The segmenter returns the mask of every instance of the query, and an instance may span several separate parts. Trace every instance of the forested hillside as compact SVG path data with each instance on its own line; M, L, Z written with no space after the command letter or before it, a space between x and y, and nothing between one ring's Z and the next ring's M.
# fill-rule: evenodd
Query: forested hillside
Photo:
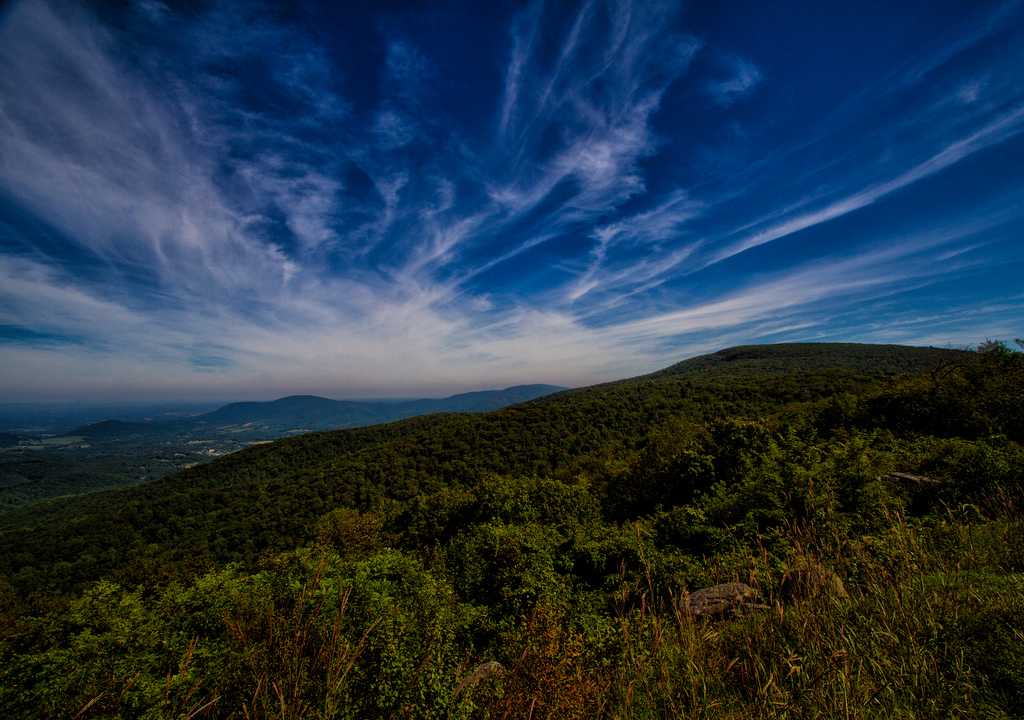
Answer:
M740 347L687 361L648 376L564 393L487 414L426 416L387 425L307 435L252 448L141 487L57 501L0 517L0 593L3 597L0 700L13 717L825 717L970 717L1019 717L1024 711L1024 522L1024 357L998 344L973 352L882 346L821 344ZM689 593L723 582L743 583L744 603L711 619Z
M49 425L22 436L0 433L0 513L31 506L55 497L68 497L146 483L181 470L268 440L325 430L370 425L438 412L485 412L541 397L566 389L556 386L535 384L464 393L443 398L408 400L340 401L314 396L290 396L273 401L232 403L205 413L154 410L152 417L139 417L135 420L109 419L84 425L68 432L59 418L76 418L83 412L101 412L102 407L50 409ZM25 417L46 417L44 409L29 405ZM133 409L113 405L112 410L139 413L146 405ZM8 419L16 416L19 405L6 407ZM45 429L59 430L66 433L55 437Z
M310 539L317 517L340 504L365 510L386 499L405 500L450 486L470 486L491 473L566 478L590 474L603 475L603 466L625 464L664 423L702 423L718 417L757 417L776 413L792 405L859 388L908 368L927 370L941 367L962 355L958 351L862 345L791 345L736 348L685 362L658 374L565 393L491 414L434 416L351 430L312 434L246 450L141 488L60 501L0 517L0 568L18 588L68 589L110 572L132 582L163 574L169 566L184 564L193 569L217 562L253 559L266 550L289 548Z

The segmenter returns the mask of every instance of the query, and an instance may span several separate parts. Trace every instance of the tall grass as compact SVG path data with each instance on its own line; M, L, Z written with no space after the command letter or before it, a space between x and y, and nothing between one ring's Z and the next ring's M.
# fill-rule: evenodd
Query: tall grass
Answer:
M490 687L491 696L478 697L480 717L608 717L635 720L654 718L999 718L1024 717L1024 578L1019 574L1024 524L1017 521L915 528L896 515L887 533L871 541L849 542L839 554L824 558L799 548L789 560L791 565L826 564L845 574L846 597L824 590L785 605L779 594L782 574L769 572L763 558L750 554L747 568L726 579L747 581L756 586L769 608L718 621L694 618L677 598L655 599L650 588L637 589L629 610L618 618L616 656L600 658L579 650L586 642L564 626L526 624L528 651L507 671L515 679Z

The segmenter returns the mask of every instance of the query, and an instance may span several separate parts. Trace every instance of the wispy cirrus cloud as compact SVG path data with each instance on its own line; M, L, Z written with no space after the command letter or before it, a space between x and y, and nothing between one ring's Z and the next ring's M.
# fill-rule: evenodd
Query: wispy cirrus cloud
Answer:
M853 194L835 201L820 209L794 217L745 237L721 250L712 257L716 262L754 247L765 244L837 218L865 207L895 192L942 171L975 153L997 144L1001 144L1024 130L1024 105L1011 109L965 137L957 139L932 156L891 178L865 188Z
M658 206L596 228L594 232L596 243L585 271L573 280L567 293L569 301L578 300L595 289L610 290L626 285L637 285L665 274L684 260L696 249L698 243L688 243L679 248L681 238L686 238L682 227L701 212L702 204L694 200L684 191L674 191ZM610 254L617 246L626 246L629 252L611 268L607 268ZM657 252L665 242L677 245L676 250L666 253ZM643 259L636 260L637 247L644 248ZM657 259L652 262L651 254L656 254Z
M762 75L760 70L752 61L736 56L727 56L722 62L725 72L723 77L708 81L705 87L708 94L718 105L724 106L732 105L755 90L762 83Z
M655 369L687 355L739 341L825 338L923 340L1011 330L1021 297L996 298L1019 257L1021 180L982 162L995 148L1020 148L1024 98L1005 39L1024 35L1019 15L1004 9L981 19L951 53L945 45L913 59L897 84L887 70L858 94L867 100L816 127L814 141L773 134L791 108L772 102L777 75L766 58L718 43L673 3L532 4L499 24L504 46L485 57L479 46L443 47L405 16L356 18L369 50L310 31L313 21L224 1L184 15L154 2L127 8L55 6L40 0L22 0L0 14L0 305L0 393L9 398L124 395L233 397L308 392L348 395L416 394L536 381L582 384ZM928 208L903 201L907 190L926 188L956 172L985 191L945 194ZM742 151L756 158L737 173L706 165L699 158ZM755 93L764 124L744 113ZM466 95L484 112L459 112ZM719 133L723 121L744 131ZM813 231L815 244L793 242ZM829 233L844 218L844 234Z

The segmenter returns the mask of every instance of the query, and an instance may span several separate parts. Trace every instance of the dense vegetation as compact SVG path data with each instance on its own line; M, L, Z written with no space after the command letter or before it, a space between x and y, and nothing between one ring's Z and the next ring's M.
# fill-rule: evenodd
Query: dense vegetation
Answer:
M565 390L552 385L523 385L497 390L471 392L438 399L358 401L340 401L314 396L290 396L273 401L232 403L206 413L176 412L161 413L154 409L155 420L138 417L132 421L109 419L84 425L63 436L40 432L22 435L0 433L0 513L29 506L55 497L79 495L144 483L268 440L321 430L354 427L440 412L479 412L493 410ZM64 416L52 408L49 429L60 427L60 417L75 418L83 411L69 408ZM0 412L9 422L19 406L5 406ZM140 405L134 412L149 409ZM113 410L127 410L114 405Z
M181 468L185 463L170 452L150 451L138 454L63 451L43 449L27 449L0 453L0 513L34 504L43 500L68 495L78 495L121 487L160 477Z
M55 502L0 517L0 703L10 717L833 717L1024 717L1024 356L994 344L974 353L883 346L788 345L737 348L685 362L654 375L566 393L485 415L440 415L369 428L308 435L248 450L145 486ZM722 581L745 581L758 592L757 604L734 616L706 621L687 610L686 593Z

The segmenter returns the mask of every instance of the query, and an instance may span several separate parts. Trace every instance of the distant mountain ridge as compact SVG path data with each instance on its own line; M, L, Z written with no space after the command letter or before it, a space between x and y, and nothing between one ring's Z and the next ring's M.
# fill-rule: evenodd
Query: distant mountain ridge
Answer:
M181 420L153 423L128 422L108 420L80 427L67 434L95 439L111 439L134 436L221 433L258 437L275 437L290 433L357 427L393 421L426 414L452 412L485 412L532 400L568 389L557 385L533 384L458 394L443 398L388 401L337 400L313 395L286 396L272 401L251 401L231 403L208 413Z

